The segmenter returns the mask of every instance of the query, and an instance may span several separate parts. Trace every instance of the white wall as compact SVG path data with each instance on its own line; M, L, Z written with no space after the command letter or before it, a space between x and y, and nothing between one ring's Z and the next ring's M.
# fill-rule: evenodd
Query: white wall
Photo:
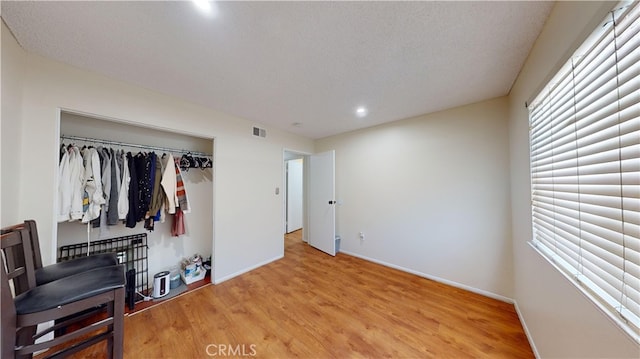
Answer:
M22 62L24 69L22 105L17 104L3 94L3 109L6 101L22 112L15 120L19 125L21 134L16 153L21 165L19 179L21 186L17 198L20 204L14 219L34 218L38 222L45 263L54 261L54 248L55 224L54 220L59 112L60 108L126 121L136 125L147 126L215 139L214 198L213 231L214 239L214 281L222 280L283 256L282 226L284 209L281 195L275 195L275 188L283 186L283 164L282 155L284 147L313 153L313 141L265 126L268 134L266 139L254 138L251 134L251 128L255 123L221 113L172 97L161 94L21 51L3 51L15 45L15 39L4 36L7 30L3 24L2 58L14 63ZM3 171L2 182L15 179ZM2 131L2 142L9 140Z
M337 226L341 239L341 251L370 259L497 297L511 297L513 293L510 230L507 107L507 98L499 98L483 102L319 140L316 144L318 152L330 149L336 149L336 197L343 202L337 209ZM357 234L363 231L366 239L362 242Z
M0 132L1 136L0 147L1 162L0 169L0 226L6 226L21 222L19 212L21 204L19 200L20 186L20 145L21 131L20 120L22 116L22 93L24 70L24 54L2 21L1 32L2 44L0 77L1 81L1 113Z
M544 83L586 37L616 3L590 2L558 2L536 43L510 94L510 136L512 204L514 255L515 296L524 324L541 358L640 358L640 348L589 301L544 259L527 244L532 235L531 225L528 131L528 115L524 103L532 98Z

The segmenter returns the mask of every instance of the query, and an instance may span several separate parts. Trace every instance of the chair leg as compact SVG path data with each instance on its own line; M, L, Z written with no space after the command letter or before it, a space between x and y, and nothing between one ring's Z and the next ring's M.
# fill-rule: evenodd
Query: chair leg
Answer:
M125 297L125 293L124 288L120 288L115 291L114 307L113 314L114 321L113 322L113 351L112 351L114 359L123 359L124 325L124 315Z
M32 326L28 327L24 327L17 330L16 335L16 347L20 347L34 344L34 337L37 331L37 326ZM15 359L32 358L32 355L25 355L15 354Z
M108 359L113 359L115 354L114 349L114 342L115 338L114 331L114 324L112 323L107 326L107 330L110 334L106 341L106 347L107 345L106 351ZM107 318L108 317L113 319L115 323L116 319L114 313L116 295L114 292L114 297L113 301L109 302L106 307Z

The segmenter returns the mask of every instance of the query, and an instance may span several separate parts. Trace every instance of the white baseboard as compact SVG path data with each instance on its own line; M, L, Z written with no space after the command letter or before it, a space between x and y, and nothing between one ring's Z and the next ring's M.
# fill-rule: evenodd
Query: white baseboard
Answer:
M259 263L255 265L241 270L226 276L220 278L216 278L213 280L213 284L219 284L225 281L241 275L243 274L251 271L265 265L278 260L284 258L284 254L279 256L275 257Z
M517 314L529 343L532 350L536 358L540 358L539 352L538 352L529 330L527 326L523 316L519 308L517 301L514 301L514 306Z
M487 291L472 287L459 283L434 276L414 270L386 262L371 258L347 251L342 250L339 252L362 259L388 267L412 274L441 283L462 289L491 298L512 304L516 302L513 299Z

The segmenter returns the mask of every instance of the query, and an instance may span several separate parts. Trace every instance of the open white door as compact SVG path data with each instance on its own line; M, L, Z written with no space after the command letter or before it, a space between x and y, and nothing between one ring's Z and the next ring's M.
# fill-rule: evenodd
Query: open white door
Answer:
M308 219L308 238L309 244L316 248L335 257L335 156L335 151L332 150L318 154L309 156L309 162Z

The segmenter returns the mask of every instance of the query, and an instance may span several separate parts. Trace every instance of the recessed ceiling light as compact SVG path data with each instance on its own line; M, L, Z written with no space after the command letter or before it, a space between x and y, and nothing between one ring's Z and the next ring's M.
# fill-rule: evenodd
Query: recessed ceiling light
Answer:
M217 5L212 1L204 0L192 0L198 9L204 13L208 15L215 15L216 10L215 6Z
M361 106L356 109L356 115L359 117L364 117L368 114L368 110L365 107Z

